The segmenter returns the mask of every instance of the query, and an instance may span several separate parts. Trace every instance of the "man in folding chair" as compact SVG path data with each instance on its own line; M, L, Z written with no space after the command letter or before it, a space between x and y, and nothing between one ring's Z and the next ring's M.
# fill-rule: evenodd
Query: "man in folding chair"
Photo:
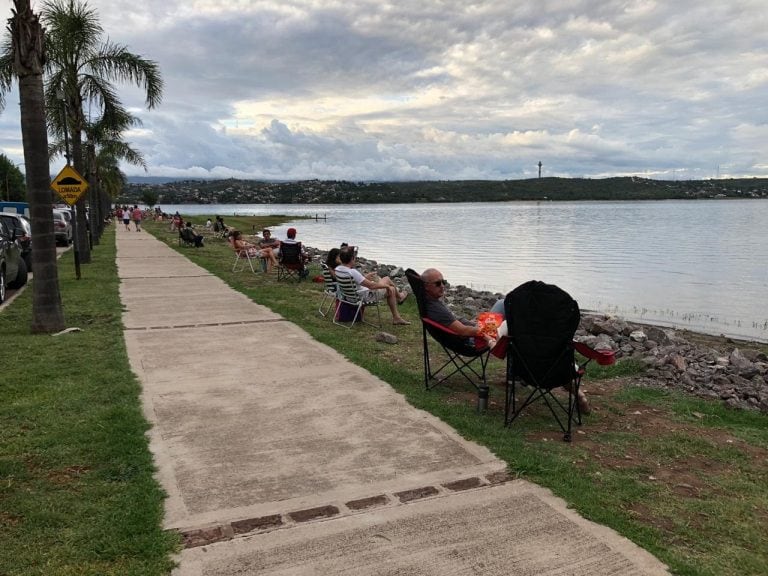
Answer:
M399 314L398 305L403 303L407 297L407 292L399 292L396 286L389 277L381 278L371 274L365 276L355 268L356 252L351 246L342 249L339 256L341 264L335 268L335 273L349 276L353 278L358 287L358 292L374 291L378 300L386 300L392 316L392 324L397 325L409 325L410 323Z
M473 323L465 319L458 319L444 302L443 298L447 284L441 272L433 267L424 271L421 276L426 298L426 314L428 318L448 328L458 335L470 338L482 338L491 346L495 344L494 340Z

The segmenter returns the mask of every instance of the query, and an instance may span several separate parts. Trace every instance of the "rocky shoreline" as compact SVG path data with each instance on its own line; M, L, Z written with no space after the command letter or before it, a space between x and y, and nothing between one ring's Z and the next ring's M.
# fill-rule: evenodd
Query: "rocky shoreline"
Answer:
M618 358L633 358L645 365L646 371L634 379L638 385L679 390L703 398L718 399L731 407L768 413L768 346L755 342L737 341L721 336L712 336L656 326L633 323L608 315L582 312L581 322L575 338L597 349L612 349ZM490 308L503 294L475 290L462 286L451 286L446 295L445 300L457 314L470 318ZM402 268L358 257L357 262L363 272L374 271L382 277L388 276L405 290L410 290ZM328 252L314 250L314 255L324 261Z

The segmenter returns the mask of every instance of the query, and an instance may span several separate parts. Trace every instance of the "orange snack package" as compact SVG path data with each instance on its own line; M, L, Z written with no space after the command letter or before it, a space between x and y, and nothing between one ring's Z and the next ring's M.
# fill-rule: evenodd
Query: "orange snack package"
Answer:
M494 340L494 341L498 339L498 329L504 320L503 315L499 313L487 312L483 312L478 315L477 324L481 334L486 335ZM485 339L479 337L475 339L475 344L478 349L485 347L487 343Z

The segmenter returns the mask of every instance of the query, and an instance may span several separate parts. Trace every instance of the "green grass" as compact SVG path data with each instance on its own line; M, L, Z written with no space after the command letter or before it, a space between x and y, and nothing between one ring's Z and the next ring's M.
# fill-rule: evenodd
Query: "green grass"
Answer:
M93 263L82 267L82 280L75 280L71 251L63 256L58 267L66 324L82 331L59 336L30 334L32 290L26 290L0 316L2 381L0 402L0 575L151 575L168 573L172 564L168 554L177 547L178 537L161 531L163 493L153 477L153 466L145 434L147 427L138 398L140 389L130 370L123 341L113 234L108 234L93 253Z
M277 282L275 276L231 271L233 254L224 241L208 238L204 249L181 247L165 223L145 222L143 227L260 304L264 304L390 384L416 406L437 415L465 437L488 447L508 464L511 473L550 488L584 516L611 527L659 557L677 574L706 575L766 574L768 516L768 418L761 414L732 411L719 404L665 391L632 386L632 378L642 367L630 361L606 368L590 365L586 383L596 409L570 444L565 444L549 416L539 408L529 411L508 430L501 425L503 361L490 360L491 404L487 414L477 415L474 394L461 384L425 392L422 381L421 332L413 299L404 303L402 314L415 322L409 327L383 327L397 335L399 343L391 346L374 341L376 329L362 325L346 330L317 315L322 284ZM66 254L59 268L67 323L84 331L57 337L28 335L32 291L27 291L0 315L0 329L4 335L0 356L4 369L0 391L0 574L166 574L171 566L167 555L177 544L176 538L161 531L162 495L153 478L135 378L130 374L122 338L113 241L108 233L78 282L73 279L71 256ZM247 232L284 221L280 218L227 218L227 222ZM195 217L193 223L202 224L206 217Z

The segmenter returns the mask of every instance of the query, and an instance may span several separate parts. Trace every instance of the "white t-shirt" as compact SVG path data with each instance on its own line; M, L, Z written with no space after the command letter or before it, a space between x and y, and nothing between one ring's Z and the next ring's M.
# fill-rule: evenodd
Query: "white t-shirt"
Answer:
M337 266L334 270L337 273L346 274L352 277L358 286L358 293L362 295L365 291L366 292L370 290L366 287L362 286L362 282L366 279L357 269L352 269L342 264Z

